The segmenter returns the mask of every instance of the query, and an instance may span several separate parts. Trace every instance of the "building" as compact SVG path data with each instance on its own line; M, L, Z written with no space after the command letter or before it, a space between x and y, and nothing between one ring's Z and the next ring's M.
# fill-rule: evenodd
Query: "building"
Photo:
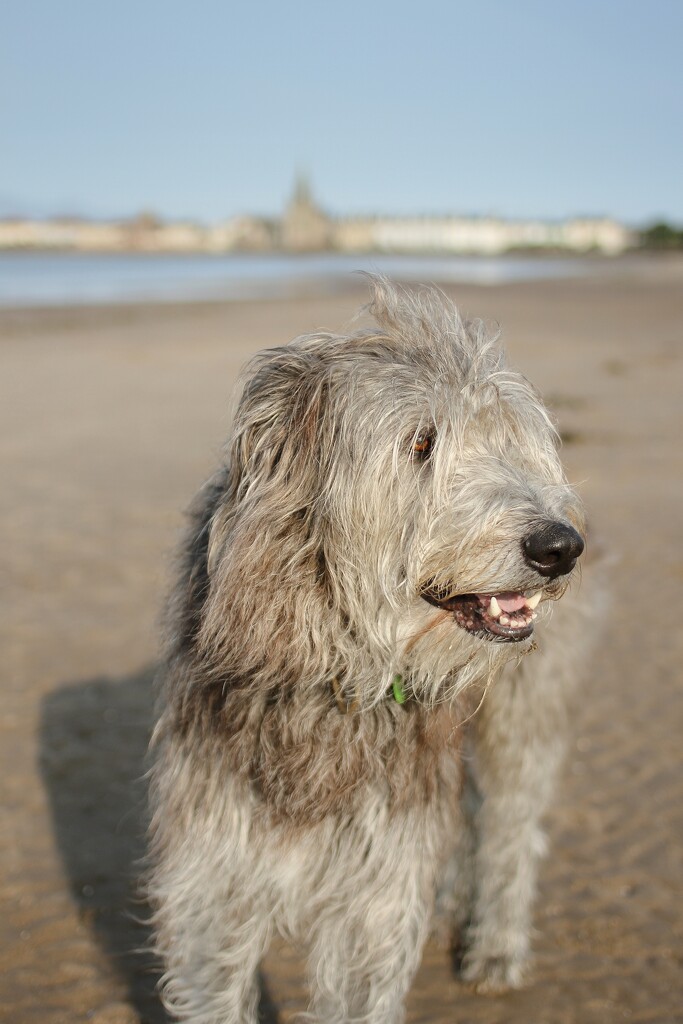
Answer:
M546 249L580 252L597 251L609 255L619 254L636 243L633 233L613 220L601 218L589 218L557 222L527 220L512 221L490 217L383 217L344 219L335 223L332 233L334 249L351 252L433 253L472 254L494 256L521 249Z
M125 221L94 222L76 218L61 218L41 221L16 219L0 221L0 249L10 248L99 251L182 252L262 252L280 249L296 253L332 250L351 253L441 253L497 256L513 250L549 250L582 253L594 251L611 257L637 245L637 235L618 222L607 218L575 218L563 221L511 220L496 217L426 216L331 218L314 200L308 179L299 175L281 220L245 215L211 226L179 221L165 222L147 212Z
M325 250L331 247L333 232L333 222L315 202L307 179L300 175L296 180L293 194L285 210L280 229L280 244L283 249L294 252L308 252Z

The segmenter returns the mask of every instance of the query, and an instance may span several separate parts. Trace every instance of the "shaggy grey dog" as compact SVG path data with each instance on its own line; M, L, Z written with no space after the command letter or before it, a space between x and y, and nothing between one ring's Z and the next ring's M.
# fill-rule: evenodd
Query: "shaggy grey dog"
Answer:
M561 598L584 546L582 510L561 469L553 426L536 392L523 377L507 368L501 349L479 321L463 321L454 306L435 290L408 293L381 280L374 282L373 327L345 336L315 334L257 356L245 386L224 464L200 494L193 510L168 619L166 665L154 750L151 890L167 1007L181 1019L203 1024L255 1024L257 1017L259 963L275 931L305 943L309 953L313 1020L330 1024L394 1024L403 1019L403 1000L434 922L461 935L463 977L487 989L519 984L527 952L537 858L544 848L539 820L550 799L561 756L574 679L580 672L595 618L591 593Z

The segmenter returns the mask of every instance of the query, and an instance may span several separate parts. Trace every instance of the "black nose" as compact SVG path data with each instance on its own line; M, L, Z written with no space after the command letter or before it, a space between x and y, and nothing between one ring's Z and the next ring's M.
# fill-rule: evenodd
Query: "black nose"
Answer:
M584 541L576 530L562 522L549 522L536 529L523 542L522 546L526 563L542 576L553 578L567 574L573 569L577 559L584 549Z

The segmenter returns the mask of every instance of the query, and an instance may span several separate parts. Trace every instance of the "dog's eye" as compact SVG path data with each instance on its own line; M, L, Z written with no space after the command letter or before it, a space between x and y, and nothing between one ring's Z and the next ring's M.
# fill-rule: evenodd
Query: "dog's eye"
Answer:
M422 461L426 461L430 456L434 445L435 437L434 432L425 430L418 433L412 440L412 454L415 459Z

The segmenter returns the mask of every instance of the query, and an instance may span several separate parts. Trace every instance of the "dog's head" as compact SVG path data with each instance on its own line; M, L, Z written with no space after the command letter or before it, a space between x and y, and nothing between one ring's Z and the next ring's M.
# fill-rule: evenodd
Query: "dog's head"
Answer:
M416 695L433 701L486 674L511 655L530 650L536 620L563 591L584 546L582 508L564 476L557 452L557 436L539 396L524 378L506 367L502 351L480 322L465 322L447 299L433 289L410 293L378 280L370 310L376 324L349 336L311 335L257 357L245 386L229 448L230 482L212 521L208 560L210 587L203 632L203 646L247 662L250 671L296 673L303 683L342 678L368 702L382 697L394 672L402 674Z

